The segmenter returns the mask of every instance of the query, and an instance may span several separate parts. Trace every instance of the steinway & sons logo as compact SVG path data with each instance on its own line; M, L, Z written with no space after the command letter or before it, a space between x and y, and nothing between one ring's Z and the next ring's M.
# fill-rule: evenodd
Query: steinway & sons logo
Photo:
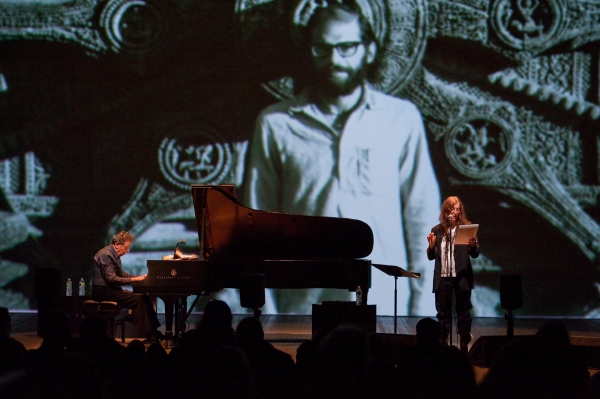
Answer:
M176 269L172 269L170 273L170 275L158 275L156 278L159 280L175 280L179 281L184 280L190 280L193 278L190 276L178 276L177 270Z

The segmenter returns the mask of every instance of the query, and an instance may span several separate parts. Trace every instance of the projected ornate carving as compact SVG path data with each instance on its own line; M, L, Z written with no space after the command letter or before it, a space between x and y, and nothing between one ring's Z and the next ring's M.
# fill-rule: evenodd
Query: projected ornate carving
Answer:
M39 237L42 233L31 225L26 215L22 213L13 213L0 211L0 252L11 249L24 242L30 237ZM5 288L8 284L24 276L28 273L28 267L24 264L4 259L0 261L0 306L16 309L29 309L29 301L22 293L13 291Z
M127 230L137 236L155 224L164 220L170 215L183 209L187 209L192 207L192 199L188 192L184 194L179 192L168 190L156 183L151 184L148 179L142 178L139 183L134 193L120 215L115 216L111 222L107 237L111 237L117 232L121 230Z
M591 55L578 52L571 53L537 57L528 61L517 67L507 69L491 74L488 78L490 82L501 85L502 87L534 97L544 102L549 101L561 105L565 109L574 111L579 115L586 114L593 119L600 117L600 107L596 104L585 100L591 88Z
M0 287L6 287L9 283L13 281L17 278L24 276L27 272L27 266L19 263L10 261L2 260L0 263Z
M471 40L491 48L509 58L521 62L531 58L561 43L570 42L570 47L575 48L600 38L600 4L592 1L546 0L508 0L484 1L465 1L435 0L428 3L431 24L428 29L428 37L451 37Z
M75 0L57 4L47 4L31 2L0 3L0 38L4 40L11 39L29 39L76 43L87 49L99 52L106 51L108 47L98 30L93 29L91 24L97 4L97 0Z
M142 55L156 50L160 45L166 29L165 11L162 7L162 3L156 0L110 0L100 6L100 14L98 9L101 2L94 0L74 0L55 4L46 4L34 2L18 3L0 3L0 39L32 39L74 43L94 52L102 53L110 50L117 53L132 55Z
M524 156L511 167L510 182L513 184L504 184L504 187L497 187L498 191L508 195L535 210L563 232L591 260L596 260L600 254L600 227L596 221L591 218L571 196L565 188L552 173L548 173L532 163L528 157ZM495 185L493 181L488 183L491 186Z
M158 160L161 171L166 179L177 188L185 191L189 190L190 184L219 184L225 182L240 184L243 176L243 164L248 141L235 143L227 143L219 142L220 133L213 131L204 125L196 125L179 126L171 132L170 137L164 138L158 151Z
M165 30L164 10L162 13L158 2L150 0L111 0L104 8L100 18L100 23L114 51L137 55L147 53L154 50L159 47L162 38Z
M446 153L452 165L464 175L476 179L480 179L492 176L503 171L512 160L514 139L512 130L508 123L502 119L489 114L481 114L462 119L449 128L449 132L445 142Z
M499 38L506 44L516 49L536 53L544 50L555 41L560 34L560 30L563 26L564 16L564 10L560 0L497 0L493 6L491 18L492 24Z
M432 1L428 3L428 36L432 37L439 36L444 36L453 37L481 42L487 42L488 36L488 21L489 17L487 12L488 6L487 2L479 2L479 4L471 5L462 2L440 1Z
M12 309L29 309L29 301L22 293L16 292L10 289L6 288L8 284L24 276L28 273L28 267L24 264L6 260L0 260L0 306Z
M528 155L535 165L542 170L551 171L558 181L562 184L566 186L578 185L581 180L582 175L581 166L581 155L579 134L566 127L555 126L548 122L544 122L539 118L531 118L522 124L528 131L524 144Z
M165 178L174 185L183 190L187 190L191 184L218 184L231 172L233 155L229 144L224 144L216 142L213 137L200 130L173 138L164 138L159 150L159 164Z
M28 217L48 217L52 215L58 202L58 197L40 195L46 190L46 182L49 177L41 163L32 152L28 152L22 157L14 157L0 161L0 187L0 191L11 207L12 212L0 211L0 252L14 248L23 243L30 237L38 237L42 235L41 231L32 225ZM29 308L29 300L21 293L3 288L13 281L26 275L28 271L27 265L7 260L0 260L0 306L12 308L25 309Z
M41 163L31 151L24 155L22 163L20 157L14 157L10 159L6 159L0 162L0 176L4 177L0 182L0 186L13 211L17 213L22 213L28 216L47 217L52 215L58 202L58 198L51 196L46 196L40 195L45 191L47 181L50 176L45 170ZM22 186L25 190L19 192Z

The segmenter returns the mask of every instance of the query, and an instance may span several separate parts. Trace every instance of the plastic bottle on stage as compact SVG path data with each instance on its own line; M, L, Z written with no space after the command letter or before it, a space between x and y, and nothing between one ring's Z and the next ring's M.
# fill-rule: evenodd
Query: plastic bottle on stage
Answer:
M66 296L72 296L72 282L70 278L67 279L66 288Z
M362 305L362 290L360 286L357 286L356 293L356 305Z
M85 282L83 278L81 278L79 282L79 296L85 296Z

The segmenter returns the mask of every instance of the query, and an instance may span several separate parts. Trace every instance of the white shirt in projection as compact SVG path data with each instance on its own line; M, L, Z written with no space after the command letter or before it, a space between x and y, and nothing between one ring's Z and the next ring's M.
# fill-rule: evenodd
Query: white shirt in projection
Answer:
M340 134L330 127L317 107L309 101L306 94L277 103L265 109L258 118L250 149L244 185L244 204L255 209L297 214L358 219L368 224L374 232L374 247L369 259L374 263L394 265L423 274L420 279L399 278L398 283L398 307L400 315L405 314L427 316L435 314L434 297L430 292L433 279L433 271L426 255L426 238L431 226L437 224L440 200L439 186L432 166L422 119L416 107L408 101L384 94L365 85L361 101L348 118ZM372 268L372 286L368 293L368 304L377 304L377 314L392 315L394 307L394 278Z

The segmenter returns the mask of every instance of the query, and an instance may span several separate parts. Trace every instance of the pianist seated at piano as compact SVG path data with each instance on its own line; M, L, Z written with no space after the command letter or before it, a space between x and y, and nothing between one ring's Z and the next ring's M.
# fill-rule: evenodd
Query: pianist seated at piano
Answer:
M163 337L157 329L160 325L157 316L150 299L146 294L136 294L123 290L121 286L136 281L143 281L147 275L137 276L131 276L122 270L121 257L127 254L134 239L133 235L126 231L121 231L113 237L110 244L98 251L94 257L93 283L92 290L92 299L99 301L115 301L121 306L132 310L133 321L139 333L146 338L147 343L156 342Z

